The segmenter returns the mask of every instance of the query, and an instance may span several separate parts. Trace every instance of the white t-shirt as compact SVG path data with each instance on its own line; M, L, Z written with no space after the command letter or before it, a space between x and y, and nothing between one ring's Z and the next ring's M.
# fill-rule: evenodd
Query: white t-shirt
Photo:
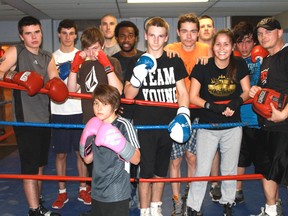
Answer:
M51 101L51 112L52 114L61 115L66 115L81 114L82 112L81 100L80 98L78 99L68 99L63 103L58 104ZM79 50L75 48L72 52L68 53L64 53L59 49L57 50L53 53L56 63L58 69L58 65L65 62L69 61L73 62L72 61L75 55L75 53ZM68 77L64 80L64 82L67 86ZM80 93L80 90L77 92Z

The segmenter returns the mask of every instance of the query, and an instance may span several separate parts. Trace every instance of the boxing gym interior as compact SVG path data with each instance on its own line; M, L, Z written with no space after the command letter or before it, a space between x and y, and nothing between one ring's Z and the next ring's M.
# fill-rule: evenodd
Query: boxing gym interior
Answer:
M3 51L20 42L17 29L17 21L27 14L41 19L44 35L42 48L52 52L60 47L57 35L57 26L62 19L75 19L79 28L78 36L87 27L93 25L99 25L100 18L107 13L115 15L118 21L129 20L135 23L139 29L139 39L137 48L145 51L145 45L143 24L148 17L159 16L165 18L170 25L169 39L168 44L178 40L176 32L178 15L193 12L198 16L209 15L214 19L216 29L229 28L242 20L249 21L256 25L263 17L274 16L279 20L284 31L283 40L288 43L288 0L263 1L257 0L242 0L238 1L224 0L208 0L200 2L193 1L188 3L180 1L173 3L138 3L129 3L125 0L96 0L92 1L84 0L73 1L65 0L51 0L47 1L35 0L0 0L0 46ZM12 98L12 89L0 85L0 122L7 122L0 126L0 216L20 216L27 215L28 206L23 189L20 171L20 163L17 145L12 124L13 119ZM243 180L243 191L245 195L245 201L233 207L234 215L241 216L258 215L261 207L265 204L265 200L260 177L255 175L255 179L249 178ZM77 175L75 152L68 154L67 163L67 176L71 176L72 180L66 180L66 187L69 194L69 202L61 209L52 210L64 216L77 216L91 208L77 200L79 182L73 179ZM51 147L49 153L49 159L48 164L45 168L45 173L48 177L43 180L43 200L46 206L50 208L58 193L58 183L56 178L55 159L55 153ZM206 216L222 216L223 208L219 203L211 201L209 194L210 181L207 188L201 211ZM164 216L172 215L172 194L170 182L166 182L164 189L162 211ZM288 215L288 190L286 186L280 185L279 197L282 201L283 215ZM182 176L185 177L187 170L185 160L183 160L181 167ZM130 208L130 216L140 215L138 208ZM254 168L252 164L246 171L247 175L254 175ZM181 193L183 194L188 180L181 183ZM81 50L79 39L75 46Z

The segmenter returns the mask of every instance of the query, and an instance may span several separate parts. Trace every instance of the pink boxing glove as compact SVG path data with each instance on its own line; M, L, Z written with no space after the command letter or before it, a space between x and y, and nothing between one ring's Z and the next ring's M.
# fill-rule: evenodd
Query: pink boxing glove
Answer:
M111 124L107 123L103 123L101 127L99 129L96 138L96 143L95 141L96 146L101 146L106 147L112 150L116 153L120 155L125 161L130 161L130 160L134 154L135 150L135 147L130 144L121 133L118 128L117 128Z
M98 54L97 58L99 63L103 66L106 73L107 74L114 71L114 68L104 52L101 49L98 53Z
M85 157L89 155L92 151L92 146L95 142L95 136L96 136L99 129L103 123L99 118L95 117L94 117L90 119L85 126L85 127L82 133L80 140L79 148L79 152L82 157Z

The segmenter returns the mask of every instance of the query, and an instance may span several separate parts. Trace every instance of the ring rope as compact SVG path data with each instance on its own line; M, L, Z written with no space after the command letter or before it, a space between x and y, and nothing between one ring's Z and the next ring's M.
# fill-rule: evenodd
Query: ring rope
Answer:
M130 181L133 182L181 182L204 181L243 180L251 180L262 179L264 175L258 174L246 174L242 175L216 176L193 177L181 178L161 178L145 179L141 178L139 179L131 178ZM0 179L24 179L47 180L52 180L87 181L91 181L92 177L66 176L38 175L0 174ZM0 125L23 126L45 127L62 128L83 128L86 126L82 124L52 124L50 123L46 124L42 123L26 122L14 122L0 121ZM145 106L157 106L173 108L179 108L178 104L174 103L155 102L149 101L130 99L121 98L121 102L127 104L135 104ZM240 122L238 123L227 123L205 124L196 124L192 125L192 128L209 128L230 127L257 126L257 125L245 122ZM168 125L155 125L137 126L136 124L135 128L144 130L147 129L168 129ZM26 90L25 88L20 86L16 84L0 81L0 86L20 90ZM86 99L90 99L92 98L91 94L85 94L81 93L69 92L69 97L76 97ZM42 88L39 93L45 94L49 93L47 89ZM6 134L4 139L13 133L13 129ZM190 104L188 108L200 108L200 107ZM216 103L224 104L229 101L221 101ZM251 103L252 99L250 99L243 104ZM6 102L5 103L0 105L4 105Z
M27 122L18 122L4 121L0 121L0 125L21 126L41 127L60 128L71 128L73 129L78 128L82 129L86 126L83 124L69 124L51 123L47 123ZM237 127L254 126L258 126L258 124L255 124L247 122L236 122L234 123L222 123L202 124L192 124L192 129L207 128L205 129L218 128L226 128ZM137 129L143 130L160 129L168 129L168 125L135 125L134 127Z
M156 102L151 101L139 100L131 99L121 98L121 103L128 104L133 104L145 106L158 106L172 108L179 108L178 104L176 103ZM5 81L0 81L0 86L18 90L22 90L26 91L27 90L23 87L13 83L3 82ZM87 99L92 99L92 95L90 94L86 94L73 92L69 92L69 97L73 97ZM48 90L43 88L41 89L40 89L39 93L46 94L48 93ZM190 103L189 108L201 108L198 106L196 106ZM215 103L221 104L225 104L229 101L220 101L218 102ZM247 104L252 102L252 99L250 99L246 101L245 100L244 104Z
M203 176L197 177L175 178L155 178L145 179L141 178L137 179L132 178L131 177L130 182L150 182L154 183L159 182L183 182L204 181L215 181L236 180L253 180L262 179L264 175L260 174L245 174L243 175L237 175L215 176ZM13 174L0 174L0 179L29 179L40 180L61 181L90 181L93 179L90 177L68 176L43 175L35 175Z

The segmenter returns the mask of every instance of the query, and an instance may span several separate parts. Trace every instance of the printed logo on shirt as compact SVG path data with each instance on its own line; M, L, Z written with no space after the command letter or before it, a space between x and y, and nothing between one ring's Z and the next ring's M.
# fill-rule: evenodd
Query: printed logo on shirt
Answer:
M147 76L143 83L142 93L144 97L144 100L160 102L175 103L177 102L176 91L176 83L175 78L174 69L175 68L172 67L168 68L162 68L164 69L158 68L158 69L154 71L150 71Z
M265 69L261 71L260 79L261 83L263 86L267 84L267 79L269 68Z
M86 92L93 92L96 87L97 86L99 82L96 75L95 67L93 66L87 75L85 79L85 84Z
M217 78L212 78L211 80L211 84L208 85L208 92L213 95L219 97L228 96L232 94L235 91L236 87L235 83L231 80L225 76L223 75L222 75Z

